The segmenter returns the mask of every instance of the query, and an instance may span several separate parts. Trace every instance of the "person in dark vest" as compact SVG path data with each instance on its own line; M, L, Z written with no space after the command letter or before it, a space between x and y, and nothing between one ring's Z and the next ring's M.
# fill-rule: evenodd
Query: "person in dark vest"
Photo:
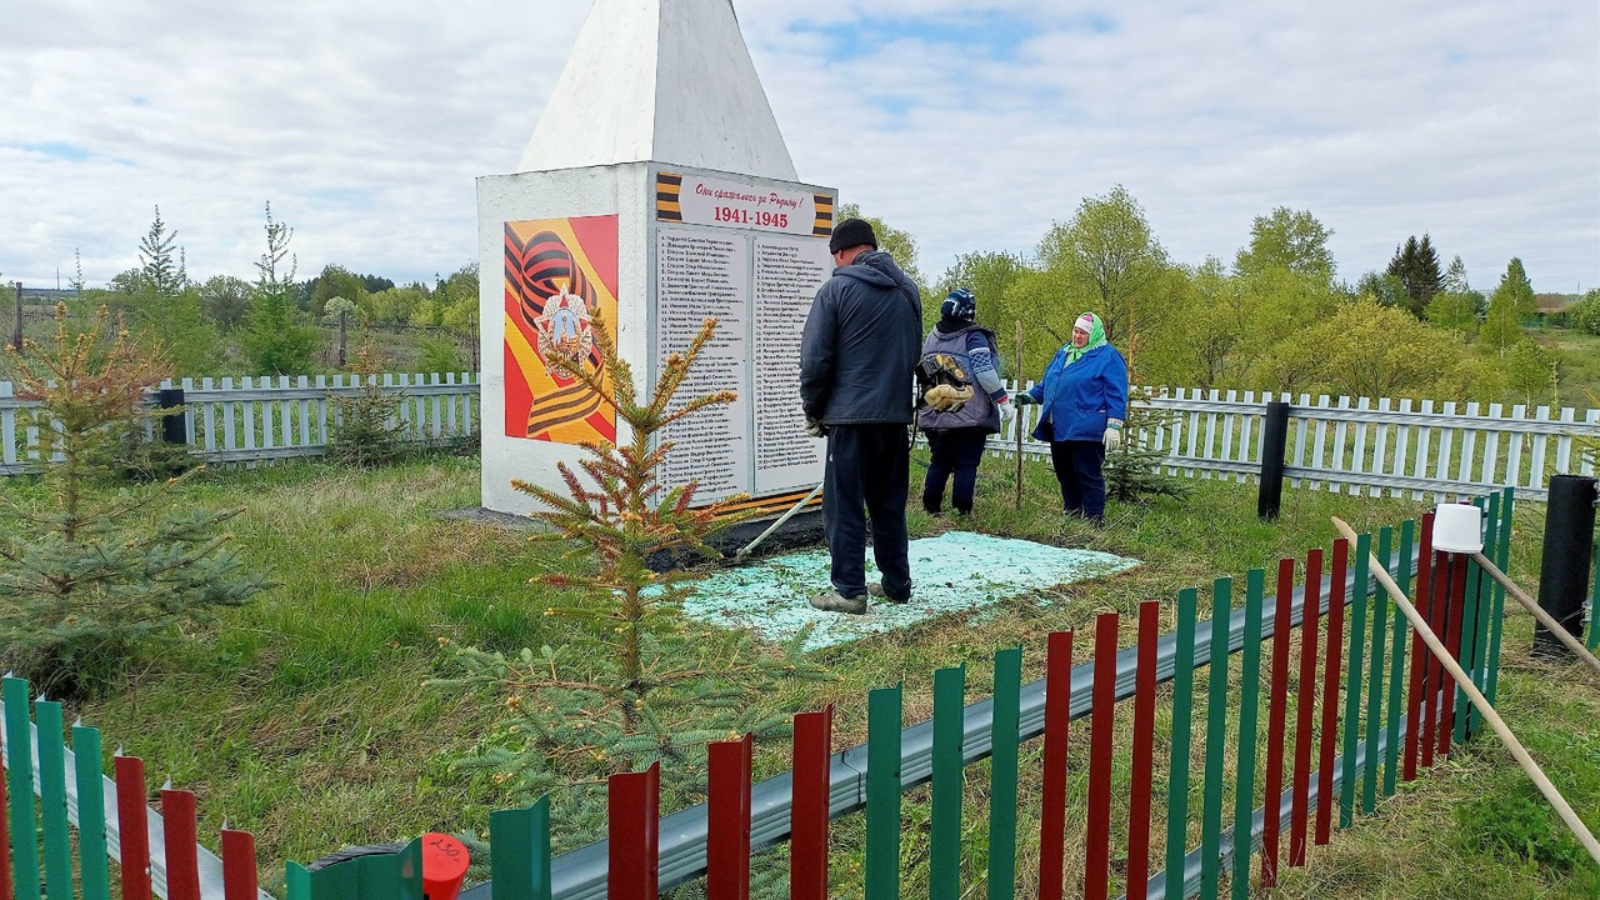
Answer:
M913 420L914 374L919 358L921 306L918 290L887 253L878 250L876 237L869 223L852 217L835 226L829 246L837 269L819 290L802 331L800 393L808 434L828 440L823 500L824 525L831 558L831 589L811 598L811 606L827 611L864 614L869 593L895 603L908 602L912 593L906 520L909 470L909 427ZM865 546L869 516L875 561L883 579L869 586L865 580Z
M1040 404L1042 410L1033 437L1050 443L1053 467L1060 485L1064 511L1067 516L1080 516L1097 525L1103 524L1106 492L1102 469L1106 454L1120 447L1129 394L1128 367L1119 352L1108 343L1100 317L1086 311L1076 321L1071 341L1058 350L1039 384L1027 392L1020 392L1015 399L1018 405Z
M998 348L994 332L975 323L976 298L969 290L958 288L948 294L941 306L941 318L928 335L923 347L923 363L935 360L955 366L968 385L948 391L930 390L924 394L924 405L918 411L918 427L926 434L932 457L923 486L922 505L930 515L941 514L946 484L954 476L950 504L960 516L972 513L978 468L983 458L988 436L999 432L1016 414L998 371Z

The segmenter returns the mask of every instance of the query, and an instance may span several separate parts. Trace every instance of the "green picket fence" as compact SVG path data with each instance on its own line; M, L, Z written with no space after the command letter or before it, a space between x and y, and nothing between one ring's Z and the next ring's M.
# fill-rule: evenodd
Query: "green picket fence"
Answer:
M221 858L197 843L196 797L192 792L161 788L161 813L146 808L148 788L141 760L118 753L113 758L115 781L102 772L102 739L97 729L75 723L68 746L61 704L41 698L30 701L29 684L22 679L6 676L0 694L0 756L6 771L0 790L0 900L72 900L75 891L81 900L111 900L111 863L118 863L122 900L150 900L154 895L174 900L273 900L258 888L255 843L250 833L224 828L221 834Z

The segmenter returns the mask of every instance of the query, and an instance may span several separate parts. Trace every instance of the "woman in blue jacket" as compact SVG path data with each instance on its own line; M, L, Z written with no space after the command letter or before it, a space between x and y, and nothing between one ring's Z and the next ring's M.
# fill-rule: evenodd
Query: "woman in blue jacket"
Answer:
M1129 378L1126 363L1117 350L1107 342L1100 317L1087 312L1077 319L1071 341L1057 352L1037 386L1016 396L1017 406L1040 404L1041 414L1033 438L1050 442L1054 470L1060 484L1064 511L1068 516L1081 516L1096 524L1104 524L1105 484L1102 469L1106 453L1120 447L1129 391Z

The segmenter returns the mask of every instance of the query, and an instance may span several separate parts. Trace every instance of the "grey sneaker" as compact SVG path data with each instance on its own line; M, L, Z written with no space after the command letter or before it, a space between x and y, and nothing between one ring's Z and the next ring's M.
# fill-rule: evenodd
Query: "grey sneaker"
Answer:
M903 604L907 602L912 598L909 595L904 598L898 598L889 597L883 587L881 582L868 584L868 593L871 597L897 604Z
M865 613L867 608L867 598L864 594L853 597L846 597L840 594L835 590L829 590L811 597L809 602L814 608L825 611L846 613L859 615Z

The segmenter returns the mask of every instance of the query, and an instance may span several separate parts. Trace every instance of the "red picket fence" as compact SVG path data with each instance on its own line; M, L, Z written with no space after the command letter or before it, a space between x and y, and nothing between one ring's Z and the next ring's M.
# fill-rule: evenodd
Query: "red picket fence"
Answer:
M1296 560L1282 560L1270 599L1264 570L1249 572L1238 610L1231 578L1213 584L1210 622L1197 622L1199 591L1180 593L1175 634L1160 635L1161 607L1155 600L1139 606L1136 645L1120 650L1122 624L1116 612L1097 617L1091 661L1073 666L1074 633L1050 635L1043 680L1022 686L1022 647L996 653L993 697L966 706L964 667L935 672L932 720L903 729L900 686L870 692L867 744L832 754L832 709L796 716L790 774L751 786L751 738L709 745L709 800L700 807L660 818L657 768L611 777L609 841L551 859L549 800L491 818L492 880L462 894L462 900L655 900L661 890L703 875L709 899L742 900L750 896L752 847L788 841L790 897L823 900L830 895L830 820L860 810L865 814L863 893L870 900L898 900L907 841L928 861L916 893L943 900L965 896L962 880L986 879L990 900L1016 895L1021 812L1038 812L1037 893L1043 899L1205 897L1247 898L1253 886L1272 887L1285 866L1304 866L1312 848L1331 841L1335 820L1344 829L1478 731L1482 722L1384 593L1374 591L1365 564L1373 550L1409 591L1415 559L1417 605L1487 696L1494 698L1504 594L1464 557L1432 552L1432 515L1413 523L1306 555L1302 588L1295 589ZM987 871L962 872L963 769L979 759L989 759ZM289 864L289 900L391 900L405 880L397 856L382 889L352 891L351 882ZM1488 498L1486 553L1507 564L1512 492ZM1070 796L1068 729L1077 718L1088 718L1087 775L1082 797ZM901 828L904 791L930 783L927 839ZM1019 746L1042 735L1043 743L1034 801L1019 786ZM1122 736L1130 765L1118 767L1117 706L1132 697L1132 728ZM1157 735L1158 685L1172 684L1170 731ZM1200 804L1191 809L1196 728L1201 729ZM1069 842L1068 814L1080 800L1084 818ZM1200 669L1206 669L1202 720L1195 689ZM1154 829L1153 808L1164 803L1166 829ZM1165 796L1155 790L1161 763L1168 769Z
M255 840L249 833L225 828L221 833L221 859L197 844L196 799L192 792L162 788L159 814L145 806L149 791L141 759L114 755L114 780L103 775L99 730L75 724L70 749L66 746L61 704L43 699L31 702L28 682L6 676L0 701L0 756L6 769L0 792L0 900L38 900L42 897L71 899L76 878L82 900L111 900L110 862L119 862L122 900L150 900L157 895L172 900L273 900L258 888ZM71 830L77 830L77 851L74 855Z

